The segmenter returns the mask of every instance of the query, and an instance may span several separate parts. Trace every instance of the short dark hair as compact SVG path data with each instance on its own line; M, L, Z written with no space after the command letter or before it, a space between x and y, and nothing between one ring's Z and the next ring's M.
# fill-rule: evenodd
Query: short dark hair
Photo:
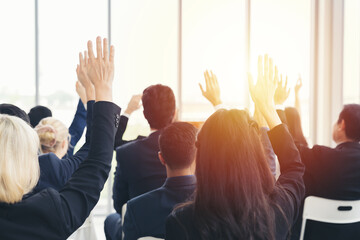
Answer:
M159 145L160 151L166 163L170 169L181 169L189 167L194 162L196 150L195 143L198 130L194 126L189 123L183 122L174 122L165 128L162 132L159 138Z
M30 121L29 116L26 114L27 113L18 107L12 104L3 103L5 104L0 104L0 114L5 114L21 118L23 120L29 124L30 126Z
M345 122L345 132L347 137L355 141L360 141L360 105L358 104L348 104L346 105L345 105L339 116L338 123L340 123L343 119Z
M165 127L172 122L175 112L175 97L173 92L170 87L159 84L150 86L143 91L142 102L144 110L143 113L149 124L151 128L156 129L161 129Z
M33 107L28 114L29 118L30 118L30 122L33 127L36 127L42 119L46 118L47 117L52 117L52 111L48 108L44 106L39 105L34 107Z

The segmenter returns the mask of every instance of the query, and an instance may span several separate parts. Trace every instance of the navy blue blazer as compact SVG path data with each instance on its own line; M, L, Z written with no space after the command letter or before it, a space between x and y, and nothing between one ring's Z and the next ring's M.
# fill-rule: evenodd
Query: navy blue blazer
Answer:
M121 146L116 150L117 156L116 155L117 163L113 187L113 193L114 207L117 212L121 214L122 205L131 199L142 194L155 189L161 187L165 181L166 177L166 168L160 162L158 158L159 147L158 144L158 140L161 130L154 132L145 138L136 140Z
M324 146L315 145L312 149L305 146L298 145L302 161L306 167L304 177L306 192L305 197L309 195L338 200L360 200L360 143L356 142L346 142L338 145L335 149ZM328 239L338 239L339 235L343 239L360 239L360 223L353 226L349 226L342 227L320 223L312 223L307 226L307 235L312 239L317 239L321 238ZM293 229L292 239L299 239L302 220L302 206L300 215Z
M78 150L76 154L72 156L68 156L60 160L54 153L43 154L39 156L40 174L40 178L38 183L33 192L38 192L46 188L50 187L56 190L60 190L70 178L75 171L88 155L90 148L90 141L93 110L94 101L89 101L87 104L87 124L86 141L84 145Z
M69 133L71 136L70 145L67 154L67 156L72 156L73 154L74 148L77 143L80 139L87 124L87 112L81 100L82 99L79 99L76 112L73 120L69 128Z
M302 177L305 169L300 159L300 155L286 126L282 124L270 130L268 133L274 151L278 157L281 170L281 174L277 181L273 190L269 195L269 200L274 203L273 207L275 215L274 219L276 227L275 236L275 240L287 239L289 232L289 225L291 226L296 219L300 208L301 200L304 196L305 190L303 179ZM194 215L195 213L194 204L191 204L174 212L167 218L166 227L166 239L169 240L201 239L199 230L194 221ZM242 239L242 236L234 236L234 239ZM222 239L214 235L211 239ZM281 206L283 213L282 213L277 206Z
M125 216L123 228L124 234L124 240L135 240L141 237L150 236L161 238L165 238L165 225L166 219L176 205L184 202L191 197L196 187L196 179L194 175L190 175L186 176L182 176L167 178L163 186L162 187L139 196L128 201L127 206L127 210Z
M111 166L114 139L117 125L116 121L119 119L120 108L114 104L109 102L98 102L94 104L92 134L89 154L87 158L78 168L64 187L59 192L52 188L47 188L36 194L25 196L22 201L15 204L0 203L0 239L13 240L18 239L37 240L41 239L62 240L66 239L77 229L81 226L99 200L100 193L108 176Z

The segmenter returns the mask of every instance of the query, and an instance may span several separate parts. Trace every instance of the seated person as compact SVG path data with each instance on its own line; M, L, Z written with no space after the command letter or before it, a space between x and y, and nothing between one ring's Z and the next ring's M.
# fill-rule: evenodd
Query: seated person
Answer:
M175 97L173 91L169 87L159 84L148 87L144 90L142 95L143 113L149 124L152 132L148 137L130 142L118 148L116 152L117 165L114 178L113 193L114 207L117 213L111 214L105 221L105 233L108 239L117 239L122 236L115 235L117 229L120 225L122 206L129 200L142 194L160 187L163 185L166 179L166 168L162 165L158 159L158 155L159 149L158 140L163 128L172 123L176 114L175 101Z
M0 114L6 114L12 116L14 116L20 118L25 121L25 122L31 126L29 116L26 114L27 113L18 107L12 104L2 103L4 104L0 104Z
M339 115L338 121L334 124L332 136L337 145L335 148L316 145L310 148L303 144L297 144L303 162L306 168L304 176L304 180L306 188L306 196L316 196L330 199L341 200L360 200L360 117L360 104L347 104L343 109ZM324 238L325 239L337 239L338 235L341 230L341 239L360 239L360 232L359 223L356 227L350 225L342 229L337 226L318 223L307 224L307 235L314 239ZM298 221L294 227L292 240L298 238L301 230L302 215L299 215Z
M93 111L94 111L90 149L88 156L64 187L58 191L52 188L48 188L36 194L29 194L37 183L40 173L38 159L39 138L35 131L28 124L16 117L0 114L0 168L0 205L0 239L49 239L56 240L65 239L81 225L99 200L100 193L108 177L111 166L115 133L118 123L115 116L119 116L120 108L112 103L112 85L114 65L114 50L112 46L109 53L106 39L104 39L104 51L102 51L101 38L97 37L97 58L93 55L91 42L88 43L90 61L88 68L90 72L89 77L95 86L96 100Z
M36 127L42 119L49 117L52 117L52 111L48 108L44 106L39 105L30 109L28 115L30 119L30 124L31 122L32 127Z
M277 70L273 78L272 61L265 56L265 67L263 75L262 60L259 56L259 68L258 80L255 87L250 76L249 85L252 98L271 130L268 132L274 151L278 157L281 169L281 175L276 182L270 170L259 135L258 126L246 111L234 109L230 110L220 109L206 120L197 137L196 169L197 187L194 195L194 199L176 208L167 219L166 226L166 240L219 239L286 239L292 224L297 215L299 206L304 195L304 185L302 177L304 170L304 166L301 162L299 153L290 134L277 115L273 99L276 86L273 80L277 78Z
M127 209L124 221L123 231L125 240L135 240L141 237L150 236L161 238L165 238L165 225L166 219L173 209L174 206L187 200L194 191L196 184L196 179L194 175L194 162L196 150L195 145L197 129L189 123L181 122L175 122L165 128L162 132L159 139L159 145L160 149L159 156L160 161L166 168L167 174L167 178L163 186L157 189L144 194L130 200L127 204Z

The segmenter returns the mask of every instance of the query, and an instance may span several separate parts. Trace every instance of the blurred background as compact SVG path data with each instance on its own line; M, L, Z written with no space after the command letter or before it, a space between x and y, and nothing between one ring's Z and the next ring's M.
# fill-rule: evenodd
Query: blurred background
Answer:
M256 76L258 55L267 53L273 58L281 73L288 76L291 93L285 105L294 106L294 84L301 75L304 84L300 92L302 124L305 136L314 144L333 145L330 131L344 103L360 103L360 0L130 0L0 0L0 102L13 103L26 111L38 104L45 105L53 111L53 115L69 126L75 112L78 99L75 91L76 73L79 52L85 50L87 40L95 40L96 36L107 37L116 49L115 58L114 101L125 110L131 95L140 93L149 85L160 83L170 86L176 95L180 119L186 121L203 121L213 112L213 108L202 96L198 86L199 82L204 83L203 72L207 69L212 71L218 76L223 102L230 107L252 109L247 86L247 71ZM103 192L101 199L94 212L98 223L98 238L103 239L102 224L105 216L112 212L112 172ZM131 116L125 138L131 139L140 134L147 135L150 131L140 109Z

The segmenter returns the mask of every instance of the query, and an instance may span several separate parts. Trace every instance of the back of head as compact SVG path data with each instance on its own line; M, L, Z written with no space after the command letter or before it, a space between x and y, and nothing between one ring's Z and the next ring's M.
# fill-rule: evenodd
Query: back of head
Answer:
M196 150L195 145L197 130L194 126L188 123L184 122L176 122L167 126L162 132L159 138L159 143L160 151L165 161L169 168L173 170L178 169L183 169L187 168L191 166L195 158L195 154Z
M63 141L70 138L69 132L67 127L60 121L52 117L48 117L43 119L39 122L39 123L35 128L40 140L41 148L42 152L45 153L53 152L54 153L60 148Z
M354 141L359 142L360 140L360 105L358 104L346 104L340 114L338 119L338 123L340 123L343 119L345 123L345 131L347 138L348 138Z
M12 116L14 116L20 118L29 124L30 124L30 120L28 115L27 115L25 111L16 106L11 104L6 104L0 104L0 114L6 114Z
M286 123L293 138L296 143L306 146L308 146L308 144L303 134L300 115L295 107L288 107L286 108L285 109L286 120L287 122Z
M244 110L217 110L204 124L198 135L196 165L197 189L194 203L197 227L200 231L204 239L213 236L220 239L273 239L274 230L273 223L273 211L268 200L268 194L274 189L274 180L267 163L259 136L259 130L257 125Z
M35 131L27 124L22 120L16 117L0 114L0 202L11 203L20 202L24 195L30 192L34 188L38 181L39 177L39 167L38 158L39 140Z
M143 91L142 101L144 112L143 110L144 115L152 129L161 129L165 127L172 122L175 114L175 97L173 92L170 87L159 84L150 86Z
M30 122L33 127L36 127L41 120L47 117L52 117L52 113L50 109L44 106L42 106L38 105L38 106L33 107L28 114L29 118L30 118Z

